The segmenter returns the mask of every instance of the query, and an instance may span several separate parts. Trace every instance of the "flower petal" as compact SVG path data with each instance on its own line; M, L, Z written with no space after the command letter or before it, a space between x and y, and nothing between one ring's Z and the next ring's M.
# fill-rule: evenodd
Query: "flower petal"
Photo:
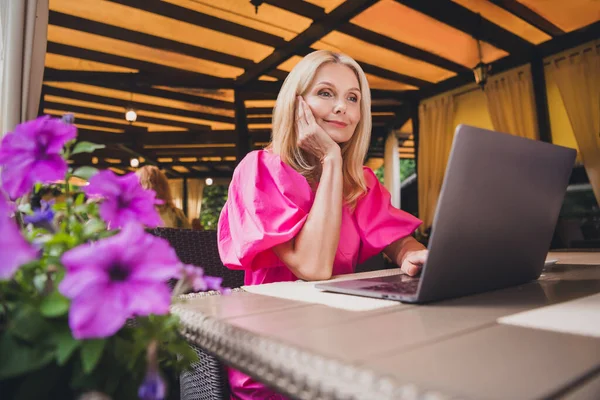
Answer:
M5 280L10 279L19 268L21 266L33 260L37 257L37 252L33 246L26 241L21 234L15 222L7 216L0 216L0 280Z
M59 292L65 296L72 299L76 298L87 291L92 287L99 285L107 285L109 282L108 276L104 270L92 268L81 268L76 271L73 271L66 274L59 286Z
M69 314L69 324L75 338L80 339L99 338L111 336L119 330L125 323L127 319L131 316L125 306L126 300L122 291L114 290L109 286L99 285L78 297L72 302Z
M35 182L46 183L50 183L64 178L67 171L67 163L60 155L49 155L46 159L35 162L32 168L28 173L33 176L31 180Z
M171 293L168 284L165 282L154 283L142 282L128 282L126 285L128 297L128 301L127 308L131 315L143 316L151 314L163 315L169 312L171 297Z

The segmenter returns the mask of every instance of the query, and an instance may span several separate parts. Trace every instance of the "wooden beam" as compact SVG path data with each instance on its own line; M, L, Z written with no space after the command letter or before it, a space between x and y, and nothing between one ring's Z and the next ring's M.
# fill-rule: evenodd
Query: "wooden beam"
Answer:
M373 45L379 46L414 59L419 60L456 73L466 72L467 67L437 55L399 41L392 39L387 36L379 34L351 23L347 23L337 30Z
M566 32L525 5L515 0L489 0L494 4L500 7L549 35L555 37L565 34Z
M476 38L491 44L510 53L516 53L525 54L533 47L530 43L509 31L493 23L477 14L462 6L449 0L424 1L422 0L396 0L396 1L430 17L464 32Z
M491 64L491 70L492 74L497 74L530 62L532 53L544 58L578 46L596 39L600 36L600 21L590 25L540 44L534 47L529 53L525 54L510 55L496 61ZM474 82L474 77L472 72L458 75L441 82L435 85L419 90L418 97L421 100L443 93Z
M465 67L457 63L421 49L393 39L364 28L350 22L338 26L337 31L354 37L365 42L405 55L414 59L426 62L456 73L460 73L465 71ZM327 15L323 8L319 7L307 2L294 2L283 0L266 0L265 2L275 6L317 21L321 20Z
M105 144L123 144L128 146L136 141L143 146L162 145L166 146L171 145L175 146L205 144L234 144L237 138L236 130L224 130L208 131L204 130L190 131L160 132L147 132L142 136L135 138L126 133L115 133L84 129L79 129L78 139ZM268 142L270 139L270 130L251 130L249 132L253 142ZM80 119L76 119L76 123L84 124Z
M387 79L414 86L421 88L424 87L428 87L433 85L431 82L418 78L385 69L373 64L367 63L361 60L359 63L365 73L375 75Z
M173 100L189 103L233 110L233 102L226 101L179 92L146 86L136 85L130 88L125 88L115 82L108 82L96 83L95 86L111 89L119 90L128 92Z
M44 80L48 82L74 82L92 85L100 85L109 82L114 84L123 89L128 89L135 85L180 87L189 88L212 89L229 89L233 88L233 80L195 73L185 70L179 70L168 72L169 66L168 69L162 72L114 72L94 71L72 70L60 70L48 68L44 71ZM88 57L84 56L80 58L88 59L93 58L99 59L103 57ZM153 64L161 69L163 67ZM113 62L113 65L120 65ZM75 56L73 52L71 56Z
M44 85L44 94L71 99L108 105L126 108L130 106L131 101L110 97L95 95L87 93L65 89ZM161 106L143 102L135 101L135 109L174 115L184 117L203 119L220 122L233 123L235 118L218 114L214 114L194 111L165 106Z
M311 26L291 40L281 45L277 46L274 52L260 62L253 68L248 70L236 79L236 83L239 87L243 87L263 75L278 67L281 63L287 60L292 56L296 54L299 49L305 49L324 36L352 18L376 2L378 0L356 0L349 2L344 2L321 20L313 22Z
M144 46L186 55L192 57L198 58L245 69L253 67L256 63L252 60L177 41L172 40L161 37L98 22L51 10L49 16L49 24L59 26L119 40ZM274 70L269 75L279 79L284 79L287 74L287 71Z
M129 126L127 122L123 117L123 123L117 123L97 120L84 118L76 117L75 122L76 126L78 124L92 126L100 128L117 129L121 130L125 130ZM61 118L64 114L44 113L45 115L49 115L55 118Z
M251 150L250 137L248 129L248 124L245 105L243 98L240 95L239 91L236 90L234 95L235 113L235 126L237 135L236 148L237 152L236 156L239 163Z
M212 131L198 131L176 132L148 132L143 141L145 145L167 145L172 144L176 145L191 144L232 144L236 142L238 136L236 130L216 130ZM270 130L261 129L259 130L249 130L250 139L257 142L265 142L270 140Z
M127 124L128 124L124 117L124 112L119 112L94 108L61 103L58 102L46 101L45 106L46 108L55 110L107 117L107 118L122 119ZM139 115L138 113L136 123L144 123L155 124L174 127L180 127L188 129L204 129L209 130L211 129L210 125L199 124L175 120Z
M168 157L175 158L186 157L237 157L237 149L234 147L227 147L225 148L186 148L166 149L162 148L158 149L149 149L145 148L143 152L152 152L152 155L157 158Z
M47 42L47 52L87 60L138 70L142 72L137 76L139 80L147 76L150 81L145 84L152 85L183 86L187 87L213 89L226 88L233 88L233 80L200 73L136 59L63 44L54 42ZM102 77L107 77L108 80L113 81L119 76L127 78L124 83L131 85L132 81L131 73L100 72L92 71L74 71L61 75L60 69L52 72L57 76L53 80L72 81L85 79L97 81ZM72 75L72 79L68 80L68 75ZM46 80L52 80L45 75Z
M144 152L143 148L141 146L135 139L133 146L117 145L118 148L138 158L143 157L146 163L156 165L158 166L159 164L153 157ZM144 128L131 126L126 132L127 133L135 138L142 137L147 133L147 129ZM165 169L167 174L177 177L182 177L181 173L168 167Z
M597 22L557 37L549 41L540 44L536 47L541 57L546 57L573 48L591 41L596 40L600 37L600 21Z
M273 47L283 46L286 42L283 38L264 32L196 11L192 9L175 5L164 1L152 0L107 0L109 1L160 15L180 21L218 31L241 38Z
M545 142L552 143L551 129L550 125L549 108L547 96L543 60L539 55L534 54L531 64L531 71L533 91L539 137L540 140Z

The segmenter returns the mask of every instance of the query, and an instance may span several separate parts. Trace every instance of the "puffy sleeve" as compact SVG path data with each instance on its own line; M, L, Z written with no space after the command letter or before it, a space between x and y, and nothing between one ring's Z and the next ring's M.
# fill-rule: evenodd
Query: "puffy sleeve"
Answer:
M274 246L289 241L297 235L306 221L313 199L312 191L305 178L280 160L279 156L263 150L251 152L241 162L235 170L229 189L227 201L222 210L218 224L218 247L223 264L230 269L255 270L268 267L279 266L281 262L272 250Z
M365 167L364 172L367 188L367 193L357 201L355 212L356 219L361 240L361 247L359 255L359 264L380 252L387 246L397 240L412 234L421 223L419 219L406 212L391 206L391 195L379 181L371 169Z

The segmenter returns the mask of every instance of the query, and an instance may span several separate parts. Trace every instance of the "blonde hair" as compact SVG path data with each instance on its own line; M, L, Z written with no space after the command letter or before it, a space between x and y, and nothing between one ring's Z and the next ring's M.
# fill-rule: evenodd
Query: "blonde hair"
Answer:
M366 187L363 170L363 165L369 146L372 125L371 116L371 101L369 85L363 70L355 60L346 55L323 50L310 53L299 62L287 76L278 95L273 113L272 141L269 147L276 154L280 156L281 160L311 181L315 181L319 172L319 165L310 164L311 157L297 145L298 135L295 124L295 118L298 95L305 96L319 68L326 63L342 64L350 68L355 74L359 83L361 94L360 106L361 116L352 137L348 142L340 144L343 161L344 201L353 208L358 198L366 191Z
M137 169L136 174L140 180L141 186L145 189L150 189L156 191L156 197L164 202L164 204L158 206L164 208L169 207L167 208L175 209L172 196L167 177L157 166L147 165Z

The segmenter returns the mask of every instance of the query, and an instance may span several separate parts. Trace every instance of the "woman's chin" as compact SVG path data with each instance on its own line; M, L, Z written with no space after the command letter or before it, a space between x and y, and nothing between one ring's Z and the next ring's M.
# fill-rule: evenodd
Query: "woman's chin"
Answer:
M326 130L327 134L331 137L331 139L335 141L336 143L341 144L345 143L349 141L351 137L352 136L341 132Z

